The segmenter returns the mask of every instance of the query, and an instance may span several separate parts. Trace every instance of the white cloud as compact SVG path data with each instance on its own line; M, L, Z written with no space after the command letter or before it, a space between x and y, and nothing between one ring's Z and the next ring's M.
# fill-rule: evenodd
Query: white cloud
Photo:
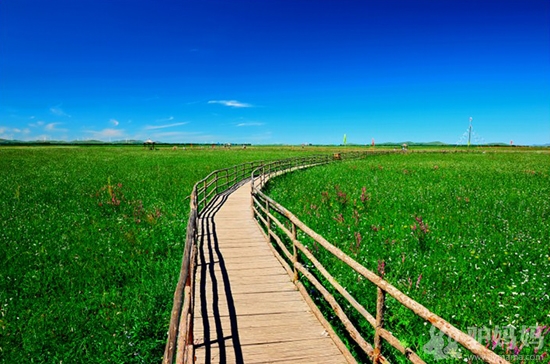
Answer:
M92 135L93 138L100 139L104 139L118 137L123 137L124 135L124 130L115 129L109 128L104 129L99 131L89 130L86 131L87 133Z
M29 126L35 128L40 127L44 125L44 121L38 121L35 123L30 123Z
M243 103L236 100L212 100L207 102L209 103L207 104L219 104L230 107L239 108L249 108L254 106L252 105L247 103Z
M155 133L154 135L156 139L160 139L168 137L174 138L172 137L185 137L197 135L198 133L177 132L176 131L172 132L167 132Z
M50 131L54 130L56 125L58 125L61 123L50 123L45 125L44 129Z
M119 121L115 119L110 119L110 120L109 122L115 126L118 126L119 125Z
M48 131L63 132L67 132L68 130L69 129L62 128L58 128L57 125L61 125L64 124L59 122L55 122L53 123L49 123L44 126L44 130Z
M70 117L72 116L68 114L61 109L61 107L57 106L53 107L52 107L49 109L52 114L57 116L61 116Z
M238 127L242 127L257 126L261 126L265 124L261 122L243 122L235 125Z
M173 127L179 126L187 124L187 122L178 122L180 123L175 123L163 125L153 126L147 126L146 125L145 130L151 130L168 128Z
M16 135L18 134L29 134L30 130L27 128L22 130L18 128L14 128L10 127L0 126L0 138L3 139L14 139L19 138L21 137Z
M174 120L174 118L175 117L171 116L167 118L164 118L155 120L155 122L165 122Z

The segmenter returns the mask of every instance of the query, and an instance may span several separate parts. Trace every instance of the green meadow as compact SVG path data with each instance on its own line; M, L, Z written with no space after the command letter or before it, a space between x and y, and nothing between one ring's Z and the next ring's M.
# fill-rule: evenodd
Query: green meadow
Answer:
M153 363L161 361L169 322L173 292L179 274L192 185L212 171L250 161L267 160L334 152L343 148L255 147L229 149L200 147L174 150L168 147L152 151L133 146L25 147L0 147L0 362L58 363L89 362ZM471 327L491 326L540 327L550 324L550 299L547 292L550 281L550 156L547 151L499 152L489 148L486 153L416 153L369 156L365 159L331 164L278 177L268 184L269 194L300 217L304 222L374 272L383 264L385 277L398 288L466 332ZM408 346L421 350L429 338L428 327L389 298L387 327ZM310 247L341 282L373 313L375 289L310 242ZM368 338L369 327L350 311L350 315ZM521 349L521 353L534 353L533 345Z
M137 147L2 147L0 151L0 363L44 363L107 362L146 363L161 362L170 316L173 293L179 274L189 210L189 195L194 184L213 170L255 160L271 160L317 152L313 149L255 147L226 149L198 147L174 150L167 148L152 151Z
M544 151L499 152L489 149L470 153L401 153L371 156L364 159L322 166L280 176L270 181L267 188L268 194L299 217L305 223L367 268L381 275L400 290L502 355L550 353L550 189L550 153ZM434 358L423 348L431 339L430 326L389 297L387 303L386 328L430 363ZM372 313L376 313L376 288L302 234L301 238L337 279ZM346 311L366 336L372 338L372 328L336 294ZM488 340L483 341L481 330L491 329ZM331 317L330 311L319 298L319 303ZM513 327L516 341L512 343L510 331ZM468 354L461 349L455 355L464 356Z

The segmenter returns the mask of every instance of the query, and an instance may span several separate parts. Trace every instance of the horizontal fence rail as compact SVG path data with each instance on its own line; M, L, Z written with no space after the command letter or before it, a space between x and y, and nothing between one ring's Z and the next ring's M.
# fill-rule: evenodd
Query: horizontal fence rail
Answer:
M163 364L182 363L194 363L193 336L193 289L195 261L197 246L198 228L197 224L200 213L216 195L227 190L250 177L252 171L266 163L262 161L246 163L227 168L214 171L195 184L190 195L190 212L187 227L186 238L179 278L174 294L173 305L167 339L163 359Z
M387 359L381 355L383 340L395 348L413 363L425 363L422 359L409 348L403 346L395 336L384 328L385 295L389 295L415 314L431 324L487 363L509 363L507 361L443 319L406 295L388 282L363 266L307 226L288 210L265 194L261 190L269 178L295 170L328 163L334 160L344 160L364 157L366 152L349 155L339 154L273 162L261 166L252 172L252 207L255 218L269 244L274 244L277 249L272 249L308 303L312 303L313 299L308 299L309 294L301 280L305 279L316 288L330 306L350 336L374 363L388 363ZM377 290L376 314L372 315L335 279L307 247L297 237L299 231L312 239L339 260L375 285ZM309 262L330 285L332 289L337 291L374 329L374 341L373 346L365 340L335 298L306 265ZM317 307L313 307L318 317L322 315ZM291 250L283 241L290 241ZM299 258L307 258L307 262L300 262Z
M365 152L350 152L346 153L336 153L332 155L322 155L293 158L270 162L260 161L245 163L227 168L213 171L194 185L190 197L190 212L187 227L186 239L179 278L174 294L173 305L162 364L171 364L192 363L194 359L193 338L193 288L198 232L198 219L201 212L215 196L250 178L254 179L254 174L262 167L263 175L267 174L271 175L280 171L288 172L289 170L324 164L335 161L358 158L365 155Z

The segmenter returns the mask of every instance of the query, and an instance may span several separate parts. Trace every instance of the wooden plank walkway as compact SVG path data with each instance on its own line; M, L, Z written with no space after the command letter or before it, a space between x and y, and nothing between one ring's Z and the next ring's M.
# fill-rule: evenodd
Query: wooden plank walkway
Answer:
M194 342L197 363L343 363L347 362L321 324L310 311L308 306L284 269L273 254L252 216L250 190L250 182L217 197L201 215L195 290Z

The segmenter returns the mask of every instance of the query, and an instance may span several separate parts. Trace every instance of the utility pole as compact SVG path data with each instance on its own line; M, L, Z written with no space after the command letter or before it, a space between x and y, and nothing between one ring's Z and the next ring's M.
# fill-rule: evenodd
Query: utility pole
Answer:
M468 142L468 149L470 146L471 139L472 123L472 117L470 117L469 120L469 125Z

